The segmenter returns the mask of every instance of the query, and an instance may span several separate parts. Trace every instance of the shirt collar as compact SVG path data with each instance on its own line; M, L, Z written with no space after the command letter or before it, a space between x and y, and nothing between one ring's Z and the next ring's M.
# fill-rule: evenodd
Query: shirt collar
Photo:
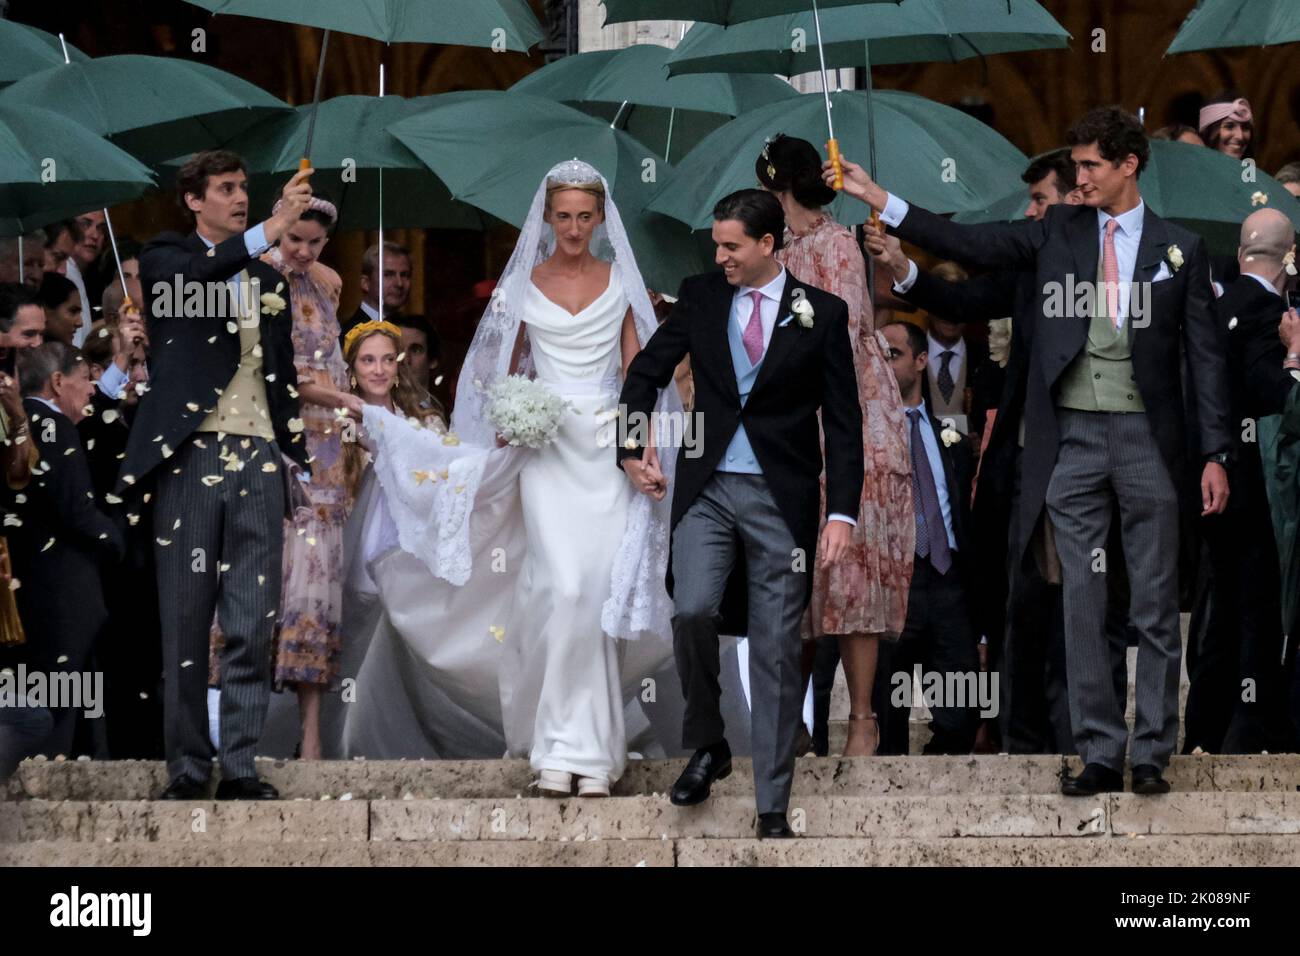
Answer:
M1099 229L1104 233L1106 222L1113 218L1118 222L1117 231L1127 236L1136 235L1143 222L1145 211L1145 202L1140 199L1137 206L1117 216L1113 216L1099 209Z
M378 312L367 303L363 301L359 304L361 309L371 320L378 320Z
M928 424L929 419L924 400L916 406L904 406L905 413L915 410L919 410L921 421Z
M948 350L952 351L957 356L964 357L966 346L964 338L959 337L958 341L951 346L946 346L936 340L927 331L927 338L930 349L930 353L934 360L938 361L943 351Z
M52 401L42 396L36 395L29 395L27 397L46 406L56 413L63 414L60 408Z
M1274 285L1260 275L1248 272L1242 272L1241 275L1248 276L1256 281L1269 291L1275 295L1280 295Z
M742 286L737 289L736 297L748 296L754 291L759 291L764 297L780 303L783 294L787 272L783 265L780 271L774 279L763 287Z

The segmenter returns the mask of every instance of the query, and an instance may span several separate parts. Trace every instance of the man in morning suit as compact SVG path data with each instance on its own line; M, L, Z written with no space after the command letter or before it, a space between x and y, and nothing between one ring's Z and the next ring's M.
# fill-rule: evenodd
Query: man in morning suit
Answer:
M212 757L206 714L208 644L215 611L223 635L218 799L275 799L279 793L256 777L253 758L265 719L270 690L270 643L280 596L286 457L307 468L294 371L289 293L278 272L258 259L299 217L310 198L309 171L301 171L284 187L281 211L250 229L246 169L241 157L223 150L198 153L183 166L177 178L178 200L196 221L193 233L160 233L141 250L140 265L151 351L150 388L142 398L130 432L117 494L150 489L164 659L165 744L170 781L164 799L205 798ZM143 494L130 504L139 514Z
M1135 793L1167 793L1162 773L1176 745L1181 647L1178 600L1179 513L1177 484L1189 453L1201 459L1202 515L1222 513L1229 497L1226 465L1230 452L1224 336L1214 320L1207 255L1200 237L1155 215L1142 201L1137 180L1149 156L1148 140L1137 118L1115 106L1091 110L1067 134L1084 204L1052 207L1039 223L957 225L890 195L857 166L849 163L846 190L874 207L897 235L937 254L987 268L1033 268L1037 286L1025 416L1022 506L1044 492L1062 568L1070 712L1084 771L1062 780L1062 793L1080 796L1120 790L1128 737L1123 700L1114 687L1102 608L1106 607L1105 548L1112 517L1117 508L1131 588L1130 622L1139 635L1135 730L1129 756ZM1200 448L1187 449L1182 371L1184 349L1189 370L1187 400L1196 406Z

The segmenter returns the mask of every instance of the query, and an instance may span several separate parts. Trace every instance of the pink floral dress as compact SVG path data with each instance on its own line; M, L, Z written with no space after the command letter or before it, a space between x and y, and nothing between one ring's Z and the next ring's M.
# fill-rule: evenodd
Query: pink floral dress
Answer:
M850 334L864 426L864 483L857 521L847 556L827 572L815 569L810 621L811 635L871 633L897 640L904 627L915 543L908 434L897 382L887 360L887 341L874 329L872 309L867 293L866 263L851 231L824 214L801 236L786 228L784 248L776 255L794 277L842 298L848 305ZM825 474L822 478L823 513L825 506Z
M311 507L298 509L292 522L286 523L280 627L275 663L276 686L297 683L329 685L336 679L341 646L343 575L343 531L352 502L345 479L342 446L342 423L332 410L303 401L300 410L312 474L307 489ZM333 270L316 262L307 273L291 272L286 265L271 262L284 273L294 307L292 335L299 386L309 383L347 393L347 368L341 353L337 309L342 280Z

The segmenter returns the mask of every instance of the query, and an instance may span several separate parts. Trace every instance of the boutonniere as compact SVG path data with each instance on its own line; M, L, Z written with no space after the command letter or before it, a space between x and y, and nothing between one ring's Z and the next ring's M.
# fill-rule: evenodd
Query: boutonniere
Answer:
M264 293L260 297L261 310L270 315L276 315L283 311L287 305L286 301L277 293L284 288L284 284L280 283L274 292Z
M802 289L796 289L791 307L793 315L798 319L800 325L806 328L813 328L815 312L814 308L804 295Z
M1182 252L1177 244L1172 244L1167 248L1166 258L1175 273L1182 267L1184 261Z
M945 448L950 447L961 440L961 435L955 428L955 422L951 419L944 419L940 437L944 444Z
M1252 206L1265 205L1268 203L1268 195L1260 191L1255 191L1251 197L1251 202Z

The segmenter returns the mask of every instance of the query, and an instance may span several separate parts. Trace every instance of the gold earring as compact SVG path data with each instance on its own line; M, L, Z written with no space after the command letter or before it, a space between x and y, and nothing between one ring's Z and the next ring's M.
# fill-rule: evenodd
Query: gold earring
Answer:
M349 380L350 388L355 390L357 386L357 383L354 375L350 373L349 376Z

